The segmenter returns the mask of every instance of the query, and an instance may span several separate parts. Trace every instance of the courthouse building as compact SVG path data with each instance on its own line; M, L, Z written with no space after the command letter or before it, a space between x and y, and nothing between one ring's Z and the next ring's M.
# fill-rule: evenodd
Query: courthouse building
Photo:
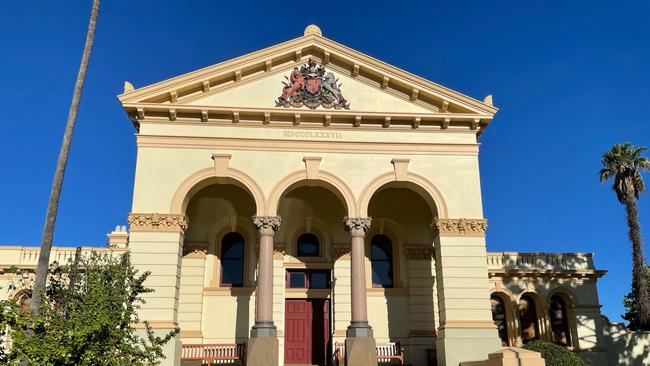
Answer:
M135 267L152 272L147 284L156 291L147 295L140 315L158 332L181 328L179 337L167 345L165 365L201 363L188 360L205 345L245 344L234 351L250 365L321 365L346 362L351 366L377 364L376 350L384 344L407 365L457 365L461 362L483 360L504 346L518 346L535 339L554 342L577 352L592 365L614 365L606 330L613 327L601 316L596 284L605 271L595 269L590 253L487 253L479 169L479 138L498 113L490 95L480 101L419 77L323 37L319 28L310 25L299 38L139 89L127 83L119 99L136 132L137 158L132 209L128 217L129 230L119 229L109 235L112 251L130 250ZM14 265L27 271L34 269L38 250L26 247L2 247L0 268ZM69 257L73 250L57 248L52 259Z

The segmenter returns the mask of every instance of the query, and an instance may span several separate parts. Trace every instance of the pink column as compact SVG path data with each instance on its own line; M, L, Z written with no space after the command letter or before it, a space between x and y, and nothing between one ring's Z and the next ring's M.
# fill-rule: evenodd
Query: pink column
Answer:
M257 282L257 304L255 324L252 328L251 333L251 337L277 337L277 330L273 321L273 238L274 234L279 228L281 222L281 218L277 216L254 216L253 221L254 225L258 228L259 236L259 266Z
M371 222L371 218L344 218L345 229L351 234L351 323L347 330L347 337L373 337L372 329L368 323L367 310L366 285L365 264L365 246L364 241L365 233L368 229Z

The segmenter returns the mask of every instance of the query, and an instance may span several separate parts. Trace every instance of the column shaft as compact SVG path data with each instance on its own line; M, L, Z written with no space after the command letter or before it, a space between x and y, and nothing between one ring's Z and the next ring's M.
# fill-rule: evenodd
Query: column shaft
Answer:
M365 245L364 241L365 233L369 227L371 222L371 218L344 218L345 229L351 234L351 323L347 331L347 337L372 337L372 329L368 323L367 308L366 283L365 264Z
M251 337L255 338L260 337L277 337L277 330L273 321L273 238L274 234L279 228L281 220L280 217L264 216L254 216L253 221L259 232L259 243L260 247L258 264L259 263L257 283L257 303L255 324L251 331Z

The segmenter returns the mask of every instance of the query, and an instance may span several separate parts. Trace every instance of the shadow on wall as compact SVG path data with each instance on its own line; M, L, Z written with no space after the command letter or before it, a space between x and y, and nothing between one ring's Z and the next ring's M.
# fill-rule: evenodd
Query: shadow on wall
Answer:
M244 343L248 341L249 335L249 327L250 307L251 295L238 295L237 298L236 324L235 335L237 343Z
M650 332L646 331L631 331L625 328L624 324L616 323L610 323L606 317L603 317L604 323L604 333L606 340L608 357L610 365L637 366L641 366L650 365Z

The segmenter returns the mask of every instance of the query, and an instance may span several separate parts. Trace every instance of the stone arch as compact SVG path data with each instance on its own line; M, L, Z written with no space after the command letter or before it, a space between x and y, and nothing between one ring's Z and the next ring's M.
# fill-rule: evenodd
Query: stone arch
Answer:
M215 168L211 167L196 172L185 179L177 189L172 199L170 210L170 214L184 214L188 204L193 195L202 189L212 184L232 184L243 189L251 195L256 206L256 215L263 215L266 211L266 201L263 192L255 180L248 175L236 169L228 168L223 176L217 176Z
M547 301L546 308L548 311L548 328L549 338L552 342L554 338L552 325L551 302L554 296L560 297L563 301L566 308L566 320L570 335L570 346L573 347L579 348L579 338L577 328L577 319L575 313L575 307L579 305L577 299L578 299L571 289L561 286L550 291L547 296Z
M516 297L516 301L520 333L523 341L522 330L523 326L521 316L519 312L519 308L522 298L525 296L532 300L535 308L535 314L537 323L538 339L541 340L548 340L547 337L548 317L546 316L547 312L547 302L545 296L533 288L529 288L521 291Z
M395 180L395 174L391 172L382 175L372 180L363 190L361 194L358 207L359 217L367 217L369 205L374 194L384 187L392 183L395 187L410 188L421 196L430 207L433 218L448 218L448 211L446 203L442 194L436 186L424 177L413 173L407 173L405 180Z
M322 170L319 171L318 179L308 179L305 169L291 174L282 179L272 190L269 196L267 204L267 212L269 216L276 216L282 198L289 192L301 186L317 186L322 187L330 191L340 199L347 212L347 216L352 217L357 217L356 200L354 194L348 185L335 175Z
M514 295L506 288L501 287L499 288L494 288L490 289L490 297L495 296L500 298L503 302L505 307L508 339L509 346L516 347L521 343L519 326L517 312L517 302Z

